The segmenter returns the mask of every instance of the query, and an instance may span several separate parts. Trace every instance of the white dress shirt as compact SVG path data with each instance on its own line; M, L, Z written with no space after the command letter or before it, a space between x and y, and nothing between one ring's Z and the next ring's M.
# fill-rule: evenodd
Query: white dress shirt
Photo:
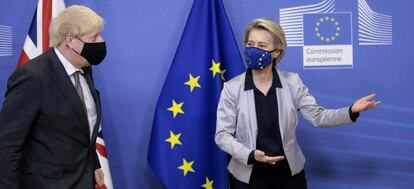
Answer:
M92 137L93 130L96 123L97 117L96 106L92 95L89 87L84 76L81 73L79 78L81 85L85 102L89 124L90 138ZM76 68L61 54L57 48L54 48L55 51L59 59L63 65L74 86L75 86L75 80L73 74L78 71L82 72L83 74L83 70L81 69Z

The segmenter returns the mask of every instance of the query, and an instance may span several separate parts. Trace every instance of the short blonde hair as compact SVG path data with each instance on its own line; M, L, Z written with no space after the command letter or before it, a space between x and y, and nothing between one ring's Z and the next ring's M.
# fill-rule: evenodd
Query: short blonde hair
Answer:
M89 32L95 28L101 28L102 30L104 22L103 18L98 15L90 9L84 6L74 5L67 8L61 12L58 16L53 19L49 28L50 40L50 44L53 48L59 46L68 34L72 34L75 37L79 37L84 35Z
M278 63L283 57L284 56L287 45L284 31L283 30L278 23L277 23L271 18L259 18L254 20L246 26L244 37L244 43L245 45L248 41L250 33L253 29L259 29L268 31L272 36L274 40L273 39L273 44L275 48L280 50L280 54L278 58L276 59L274 63Z

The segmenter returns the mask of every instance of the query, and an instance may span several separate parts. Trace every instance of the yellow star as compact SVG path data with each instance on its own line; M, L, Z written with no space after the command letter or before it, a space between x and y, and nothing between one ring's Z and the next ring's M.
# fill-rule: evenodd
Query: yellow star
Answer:
M213 189L213 184L214 180L212 180L210 181L207 176L206 178L206 183L201 186L204 188L209 189Z
M212 70L213 78L214 78L217 73L221 73L222 72L220 68L220 64L222 63L218 62L216 63L213 59L212 61L212 65L209 69L211 72Z
M221 78L224 82L225 81L224 72L225 74L226 70L223 70L219 73L221 74Z
M181 133L180 133L176 135L171 131L170 132L170 137L164 141L169 142L170 142L171 148L172 150L176 144L182 145L181 141L179 139L181 135Z
M172 103L173 103L171 107L166 110L168 110L173 112L173 117L175 118L178 113L184 114L183 110L181 109L183 105L184 102L182 102L178 104L173 100L172 99Z
M198 76L194 78L190 72L189 76L189 80L183 84L191 86L190 87L190 91L192 92L195 87L201 88L200 84L198 82L200 78L200 76Z
M187 162L183 157L183 164L179 167L177 168L183 170L183 173L185 177L188 172L192 172L195 173L194 168L193 170L192 166L194 162L195 161Z

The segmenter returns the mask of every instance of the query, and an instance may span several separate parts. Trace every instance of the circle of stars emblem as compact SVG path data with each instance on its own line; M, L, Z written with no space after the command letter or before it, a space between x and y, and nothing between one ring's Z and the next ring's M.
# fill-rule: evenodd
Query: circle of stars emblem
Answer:
M315 25L316 38L317 37L322 41L328 42L333 41L340 35L340 27L339 22L335 20L335 18L327 16L321 18L315 23L316 27ZM333 34L329 35L325 35L320 31L320 27L327 24L333 24L335 28L335 32Z

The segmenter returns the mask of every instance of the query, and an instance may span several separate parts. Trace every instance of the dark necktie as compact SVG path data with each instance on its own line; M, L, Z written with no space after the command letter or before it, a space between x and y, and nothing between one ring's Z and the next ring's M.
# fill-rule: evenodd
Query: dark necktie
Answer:
M81 72L79 71L77 71L73 74L75 82L75 87L78 94L80 98L83 105L84 110L86 111L84 112L87 112L84 98L83 91L80 81L80 76Z

